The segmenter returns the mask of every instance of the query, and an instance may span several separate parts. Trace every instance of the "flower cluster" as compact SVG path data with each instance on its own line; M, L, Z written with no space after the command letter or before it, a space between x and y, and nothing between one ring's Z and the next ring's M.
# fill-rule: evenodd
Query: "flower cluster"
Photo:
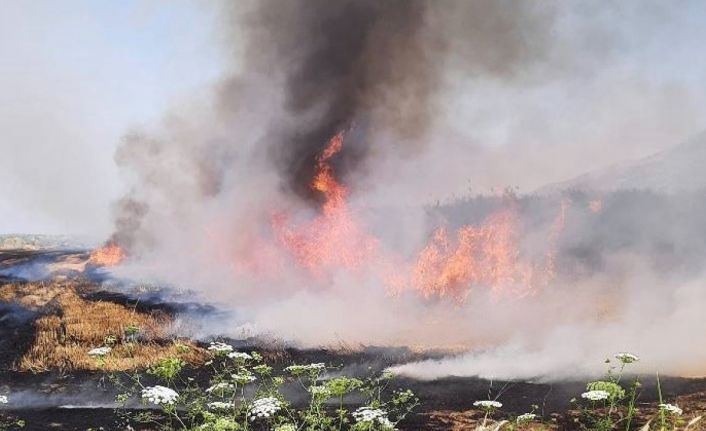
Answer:
M516 418L516 422L519 424L527 423L532 421L536 419L537 415L533 413L525 413L520 415Z
M309 387L309 391L313 398L320 400L324 400L332 397L332 393L331 389L327 386L323 385L313 385Z
M266 398L261 398L254 401L250 410L250 420L253 421L257 419L264 418L269 418L281 409L282 404L277 398L271 397L264 397Z
M236 382L239 384L243 385L254 382L257 378L255 376L248 373L241 373L237 374L231 374L231 378Z
M625 364L628 364L639 361L639 357L636 355L629 353L625 352L622 352L615 354L615 358L619 360L621 362Z
M8 401L8 397L4 395L0 395L0 404L6 404L10 401Z
M357 423L376 423L387 429L391 429L395 427L394 426L387 417L387 412L381 409L364 406L359 408L355 411L352 414Z
M235 390L235 385L225 382L222 382L214 384L205 390L208 394L209 393L216 391L221 392L231 391Z
M170 405L174 404L179 396L177 392L167 387L156 385L157 386L147 387L142 390L142 398L147 400L152 403L156 405Z
M670 414L675 415L680 415L684 412L681 408L676 405L665 403L658 405L660 409Z
M111 347L105 346L104 347L100 347L92 349L86 353L88 354L88 355L92 357L103 357L107 355L112 351Z
M242 360L246 361L252 359L252 357L250 354L242 352L234 352L234 351L227 354L227 357L231 359L238 360Z
M226 354L233 351L233 347L230 345L225 343L219 342L211 342L208 348L208 350L213 352L216 354Z
M596 401L605 400L609 398L610 397L610 393L606 391L602 390L593 390L582 393L581 397L592 401Z
M212 402L209 402L207 405L208 408L212 410L227 410L232 408L233 404L228 402L216 401Z
M476 401L472 404L476 407L480 407L486 409L501 408L503 404L497 401L489 400L479 400L481 401Z
M323 371L326 367L324 363L313 363L306 365L294 365L286 367L285 370L296 376L314 371Z
M277 426L274 430L275 431L297 431L297 427L294 424L288 423Z

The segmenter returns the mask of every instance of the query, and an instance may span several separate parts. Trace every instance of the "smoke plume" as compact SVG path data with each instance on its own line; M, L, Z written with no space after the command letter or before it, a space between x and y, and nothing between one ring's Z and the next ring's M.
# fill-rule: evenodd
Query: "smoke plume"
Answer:
M564 135L547 145L497 150L480 142L496 134L517 138L519 129L542 129L527 112L562 110L561 104L534 105L523 98L547 92L550 102L558 98L555 84L571 90L594 81L593 75L628 43L622 34L602 20L600 11L551 2L477 1L265 0L225 5L222 21L226 52L231 56L232 71L215 85L208 97L175 107L159 125L137 128L126 135L115 156L132 189L116 207L114 242L127 250L130 259L117 273L197 291L202 298L232 309L236 318L211 331L237 333L241 324L252 324L258 331L309 345L348 342L454 347L489 352L479 360L476 352L441 364L414 364L401 371L424 376L501 373L503 377L567 376L584 361L630 343L655 357L655 363L675 373L686 367L657 354L647 341L653 327L635 317L670 295L654 288L664 281L650 262L652 249L619 241L613 250L605 243L586 244L596 212L576 198L480 198L448 203L449 212L422 206L432 190L447 197L465 186L458 178L489 177L511 165L534 172L533 157L560 142ZM490 237L502 246L517 239L518 252L508 254L524 275L538 268L556 277L552 283L526 278L546 288L522 299L504 300L491 289L474 289L462 303L409 291L393 292L387 288L389 268L401 269L424 249L431 255L445 248L444 237L436 231L434 247L425 248L439 224L454 233L458 226L493 221L493 210L506 211L504 230L466 228L468 237ZM339 132L344 144L326 158L325 171L344 187L347 202L324 225L346 215L343 238L355 238L354 245L375 243L376 253L356 274L343 268L309 274L281 244L300 244L307 236L273 232L273 220L285 220L295 227L326 217L327 189L311 187L322 171L322 158ZM605 239L621 232L622 217L643 216L633 207L604 220ZM603 305L605 282L616 283L623 309L617 310ZM466 103L475 114L462 119L462 133L449 122ZM485 111L501 104L497 112L519 112L521 122L504 129L514 118ZM662 322L667 322L688 304L676 301ZM668 281L690 287L694 271ZM667 231L655 243L681 243ZM361 225L376 241L358 241ZM512 362L521 353L529 360L524 368ZM580 336L587 340L585 345L566 344ZM589 17L573 28L584 12ZM556 240L565 224L567 235ZM703 341L691 331L690 341ZM682 323L661 328L682 329ZM691 314L693 324L704 323ZM495 363L502 369L488 372ZM476 125L488 133L476 133Z

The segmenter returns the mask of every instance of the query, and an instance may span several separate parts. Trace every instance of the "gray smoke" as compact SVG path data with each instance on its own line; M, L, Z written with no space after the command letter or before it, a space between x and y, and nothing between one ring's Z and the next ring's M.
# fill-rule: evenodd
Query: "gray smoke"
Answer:
M643 145L627 138L653 135L656 128L667 136L692 130L700 111L682 117L681 90L638 85L619 60L661 13L629 2L600 7L565 2L461 1L266 1L230 3L223 12L225 51L231 58L231 69L205 98L175 107L161 124L135 129L124 138L115 158L126 174L132 190L117 207L115 241L127 248L133 261L119 270L126 275L200 291L205 298L231 307L237 317L213 332L237 331L238 325L252 322L258 330L309 344L337 342L440 345L482 348L504 358L503 377L549 375L557 366L565 376L585 359L603 356L631 341L645 352L656 352L648 343L651 331L682 330L685 321L695 327L704 322L692 313L683 323L668 324L689 303L681 298L660 321L663 326L641 326L640 313L672 296L655 288L662 281L639 246L625 256L619 239L625 217L642 215L639 208L629 208L599 227L600 238L590 242L595 226L588 222L569 232L563 263L584 263L581 252L611 262L606 267L592 266L585 279L561 279L556 287L524 302L499 303L481 291L462 306L406 295L390 299L375 268L362 276L341 271L316 281L297 268L291 257L272 247L271 219L273 211L286 211L299 221L316 216L319 197L309 189L316 157L336 132L347 131L343 151L333 159L337 177L350 188L352 210L376 230L383 245L403 256L413 256L431 231L428 215L420 203L467 191L467 180L476 189L492 185L527 186L584 169L593 149L608 148L601 161L633 154ZM607 325L596 327L606 282L618 273L619 304L628 303ZM414 375L491 374L465 357L448 368L425 364L405 369ZM552 220L559 200L529 215L527 249L542 248L548 226L531 220ZM520 352L529 353L528 368L518 368L512 361ZM688 293L696 288L685 276L671 281ZM566 343L578 334L586 337L586 345ZM663 355L658 364L685 369ZM659 294L640 298L640 284ZM656 245L677 238L664 234L653 239ZM465 212L459 223L483 219ZM268 278L275 269L285 272L284 279ZM613 81L610 66L620 70L622 78ZM647 230L654 222L646 217L638 226ZM449 214L431 218L451 225ZM650 126L656 117L668 124L664 127ZM244 258L252 271L239 271ZM637 110L647 98L651 108Z
M161 132L132 131L117 151L116 162L138 176L134 192L118 207L116 239L129 245L136 230L145 233L140 219L154 208L154 200L165 199L164 206L181 207L187 197L198 200L220 196L235 181L232 175L245 163L277 172L284 190L293 191L305 200L314 199L310 187L316 157L336 132L350 130L344 149L334 160L338 174L344 178L365 172L365 161L375 153L391 151L399 157L417 153L440 105L439 94L449 69L464 76L464 80L487 76L509 81L543 60L551 50L551 33L555 6L500 1L453 1L441 3L426 1L301 1L281 2L265 0L250 4L240 2L224 8L231 51L239 54L235 73L221 81L200 127L194 116L169 118ZM389 149L378 148L383 142Z

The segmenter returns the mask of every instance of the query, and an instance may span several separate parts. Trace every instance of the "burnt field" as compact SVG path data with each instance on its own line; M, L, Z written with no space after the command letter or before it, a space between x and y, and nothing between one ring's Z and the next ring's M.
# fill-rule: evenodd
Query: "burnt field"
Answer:
M105 2L4 1L0 15L0 155L0 430L301 431L555 431L706 431L706 119L705 2L454 0L289 0Z
M0 395L6 395L10 402L0 406L1 423L9 429L45 430L126 429L183 429L170 411L141 401L139 389L167 381L176 388L207 388L219 380L211 367L221 359L214 343L229 347L227 352L244 352L257 358L270 371L251 375L262 381L273 376L284 376L277 390L289 403L289 408L305 411L314 398L311 388L336 378L356 379L362 386L375 383L381 400L410 389L415 397L414 407L396 424L399 430L466 430L507 420L510 426L531 429L581 429L589 419L578 398L586 389L586 381L578 378L547 382L490 380L471 377L444 377L426 381L400 375L380 380L387 368L422 360L447 358L454 352L401 347L340 345L323 348L298 348L282 340L253 338L193 337L184 321L222 314L216 307L191 302L160 300L159 290L114 282L102 269L91 266L88 252L77 250L9 250L0 252L0 385ZM661 377L659 394L654 376L641 376L634 403L637 408L631 426L636 428L659 416L659 396L679 406L688 420L700 416L706 404L706 379ZM365 402L364 395L350 390L339 401L322 400L320 409L333 411L344 406L351 412ZM292 376L291 365L323 364L319 373ZM473 404L479 400L497 400L503 406L488 412ZM172 361L178 362L178 377L154 371ZM189 416L194 430L208 422L208 414ZM532 411L537 417L529 423L515 424L516 416ZM109 355L88 355L98 346L111 346ZM255 396L255 389L243 383L243 397ZM253 423L254 429L271 429L263 423ZM312 378L315 382L303 386L299 380ZM626 415L619 407L611 415ZM189 415L184 405L181 415Z

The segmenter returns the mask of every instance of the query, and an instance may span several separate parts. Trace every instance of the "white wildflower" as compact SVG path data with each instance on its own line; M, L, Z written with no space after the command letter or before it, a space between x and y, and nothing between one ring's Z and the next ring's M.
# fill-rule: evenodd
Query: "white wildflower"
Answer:
M352 414L357 423L376 423L380 425L385 429L393 429L394 425L390 422L387 416L387 412L384 410L365 406L359 408L355 411Z
M105 346L103 347L94 348L87 352L88 355L92 357L103 357L107 355L112 351L111 347Z
M228 402L215 401L213 402L209 402L207 405L208 408L212 410L227 410L233 408L233 404Z
M152 403L156 405L173 405L179 396L177 392L167 387L157 385L152 387L147 387L142 390L142 398L147 400Z
M231 374L231 378L236 382L239 384L243 385L254 382L257 378L255 376L248 373L241 373L237 374Z
M309 390L312 395L327 396L329 395L331 391L330 391L328 387L321 385L314 385L309 387Z
M639 357L636 355L629 353L625 352L621 352L614 355L616 359L625 364L628 364L639 361Z
M253 401L252 406L249 412L251 422L260 419L265 419L270 417L280 410L282 405L280 401L276 398L272 397L265 397Z
M520 415L515 419L518 424L530 422L536 419L537 415L533 413L525 413Z
M242 352L231 352L227 354L228 358L236 360L244 360L246 361L252 359L252 357L250 354Z
M235 389L235 385L225 382L222 382L214 384L205 390L208 394L209 393L216 391L221 392L231 391Z
M325 369L326 367L324 363L314 363L306 365L294 365L286 367L285 370L295 375L313 371L320 371Z
M684 412L681 408L676 405L665 403L661 404L659 404L659 408L670 414L675 415L680 415Z
M498 402L499 401L487 400L479 400L481 401L476 401L472 404L476 407L480 407L486 409L498 408L498 409L502 407L502 403Z
M3 395L0 395L0 404L8 404L9 401L7 396Z
M602 390L593 390L586 392L582 393L581 397L592 401L596 401L605 400L609 398L610 397L610 393L606 391Z
M225 343L219 342L211 342L208 348L208 350L213 352L216 354L226 354L233 351L233 346L230 345Z

